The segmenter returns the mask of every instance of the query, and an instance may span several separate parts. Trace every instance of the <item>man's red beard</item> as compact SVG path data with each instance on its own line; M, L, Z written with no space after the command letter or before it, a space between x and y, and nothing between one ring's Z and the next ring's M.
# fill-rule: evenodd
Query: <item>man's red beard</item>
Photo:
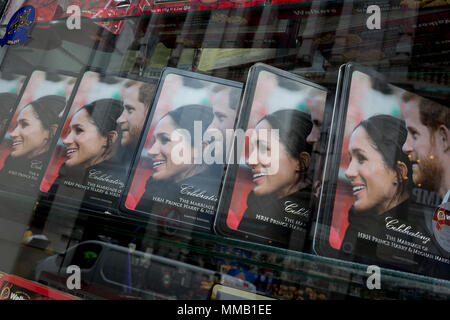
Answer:
M415 184L425 189L438 192L440 187L441 182L443 175L443 168L439 160L435 157L430 158L430 154L425 158L420 160L418 164L418 170L415 172L413 172L413 179Z

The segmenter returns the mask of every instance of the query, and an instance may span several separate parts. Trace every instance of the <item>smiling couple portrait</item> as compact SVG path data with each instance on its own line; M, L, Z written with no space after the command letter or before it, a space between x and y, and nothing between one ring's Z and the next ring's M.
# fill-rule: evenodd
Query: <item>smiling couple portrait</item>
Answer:
M371 76L359 71L354 71L351 77L340 167L330 243L340 250L342 258L368 264L374 264L391 268L401 268L407 271L444 277L448 277L449 250L448 241L450 233L444 219L437 219L437 211L445 212L448 201L449 177L449 108L391 85L375 76ZM424 203L418 195L423 192L434 195L440 202ZM342 213L347 213L346 220Z

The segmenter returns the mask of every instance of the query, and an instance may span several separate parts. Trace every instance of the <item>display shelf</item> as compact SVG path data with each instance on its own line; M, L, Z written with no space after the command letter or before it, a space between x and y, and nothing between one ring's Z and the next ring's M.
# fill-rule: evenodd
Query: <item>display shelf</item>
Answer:
M174 228L168 235L164 230L164 226L151 223L144 224L131 220L114 217L96 212L79 211L68 207L52 204L53 214L51 218L60 224L71 223L76 219L89 222L89 228L93 228L98 230L114 239L114 235L141 240L142 252L149 248L171 248L179 252L183 251L198 258L189 261L189 263L201 267L209 266L209 271L220 272L219 266L211 262L215 260L232 261L234 265L251 269L265 270L281 283L288 283L303 285L308 281L310 286L326 291L331 294L338 294L345 290L357 292L364 291L360 298L370 298L375 292L368 289L366 282L369 275L366 265L304 253L236 240L230 239L215 235ZM434 294L443 298L450 295L450 281L433 278L389 269L381 268L381 289L377 294L386 298L399 299L398 292L412 291L414 296L425 298L430 294ZM136 234L133 230L137 226L145 227L145 234ZM327 288L320 286L316 283L324 283ZM85 224L81 222L77 227L81 227ZM48 205L41 202L42 207ZM259 274L266 274L263 270ZM84 242L79 238L80 243Z

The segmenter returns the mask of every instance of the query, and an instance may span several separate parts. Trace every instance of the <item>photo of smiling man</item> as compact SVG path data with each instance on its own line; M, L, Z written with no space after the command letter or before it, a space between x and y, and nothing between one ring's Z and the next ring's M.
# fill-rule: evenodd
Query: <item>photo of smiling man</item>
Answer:
M156 88L153 84L135 81L129 81L124 84L125 89L123 95L123 101L124 103L123 112L117 120L117 122L120 127L122 134L120 142L122 147L127 150L123 151L128 155L132 154L135 148L137 147L142 130L144 126L149 107L152 103Z
M403 97L405 104L405 119L408 131L408 138L403 146L403 150L410 158L413 164L413 173L414 183L419 186L437 192L444 199L449 197L450 187L450 146L450 108L440 105L432 101L407 92Z
M443 254L450 255L450 159L450 108L411 93L405 93L402 98L405 104L404 114L408 131L408 137L403 146L403 151L411 158L414 183L420 188L433 191L439 194L442 199L442 203L436 208L432 223L432 230L434 238Z
M216 160L217 163L211 164L217 172L218 178L223 174L223 165L227 160L231 146L227 141L233 132L233 130L240 102L242 89L220 85L216 85L212 90L211 106L214 116L213 120L206 130L207 134L204 136L208 138L205 142L207 146L204 152Z

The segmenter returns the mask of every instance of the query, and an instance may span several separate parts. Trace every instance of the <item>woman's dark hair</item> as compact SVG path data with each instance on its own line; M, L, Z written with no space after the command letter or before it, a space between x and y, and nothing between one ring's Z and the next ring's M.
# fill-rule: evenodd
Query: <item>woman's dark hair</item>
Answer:
M111 140L108 133L112 131L118 131L118 138L115 142L120 141L120 131L116 122L116 121L120 116L123 110L123 102L119 100L115 99L99 99L88 104L79 109L77 112L84 110L88 113L93 123L96 127L98 131L103 137L107 137L107 144L103 155L106 155L114 151L114 144Z
M115 99L99 99L88 104L79 109L77 112L84 110L88 113L91 118L93 123L97 128L99 133L103 136L107 136L110 131L117 130L118 125L117 125L116 121L120 116L123 110L123 105L122 101Z
M49 130L52 125L58 125L60 119L59 115L66 105L66 101L64 97L56 95L48 95L37 99L29 103L33 108L34 113L40 121L43 128Z
M304 152L311 154L312 150L312 146L306 142L306 137L310 134L313 125L310 117L308 114L298 110L290 110L280 110L265 116L259 122L266 120L268 121L273 129L278 129L280 142L284 144L291 156L298 159L301 153Z
M14 93L0 93L0 121L1 121L8 118L11 114L15 103L17 99L18 95Z
M397 173L399 185L396 196L398 197L406 191L410 191L412 187L412 165L407 155L402 151L402 147L406 140L408 134L404 120L399 119L389 115L376 115L362 121L355 127L354 131L360 127L364 128L372 142L372 146L381 154L386 166ZM408 172L407 174L408 180L401 179L401 173L397 166L398 162L402 162L406 165Z
M307 152L311 156L312 147L306 140L312 129L313 124L309 115L308 114L298 110L284 109L286 110L280 110L267 115L260 120L259 123L264 120L268 121L273 129L278 129L280 142L285 146L290 156L296 159L301 159L299 155L303 152ZM300 162L301 169L298 183L304 176L309 166Z
M179 128L187 130L190 134L191 138L191 145L194 146L194 121L201 121L202 127L202 136L213 120L214 115L211 107L204 106L200 105L185 105L168 112L165 116L170 116L175 123Z

